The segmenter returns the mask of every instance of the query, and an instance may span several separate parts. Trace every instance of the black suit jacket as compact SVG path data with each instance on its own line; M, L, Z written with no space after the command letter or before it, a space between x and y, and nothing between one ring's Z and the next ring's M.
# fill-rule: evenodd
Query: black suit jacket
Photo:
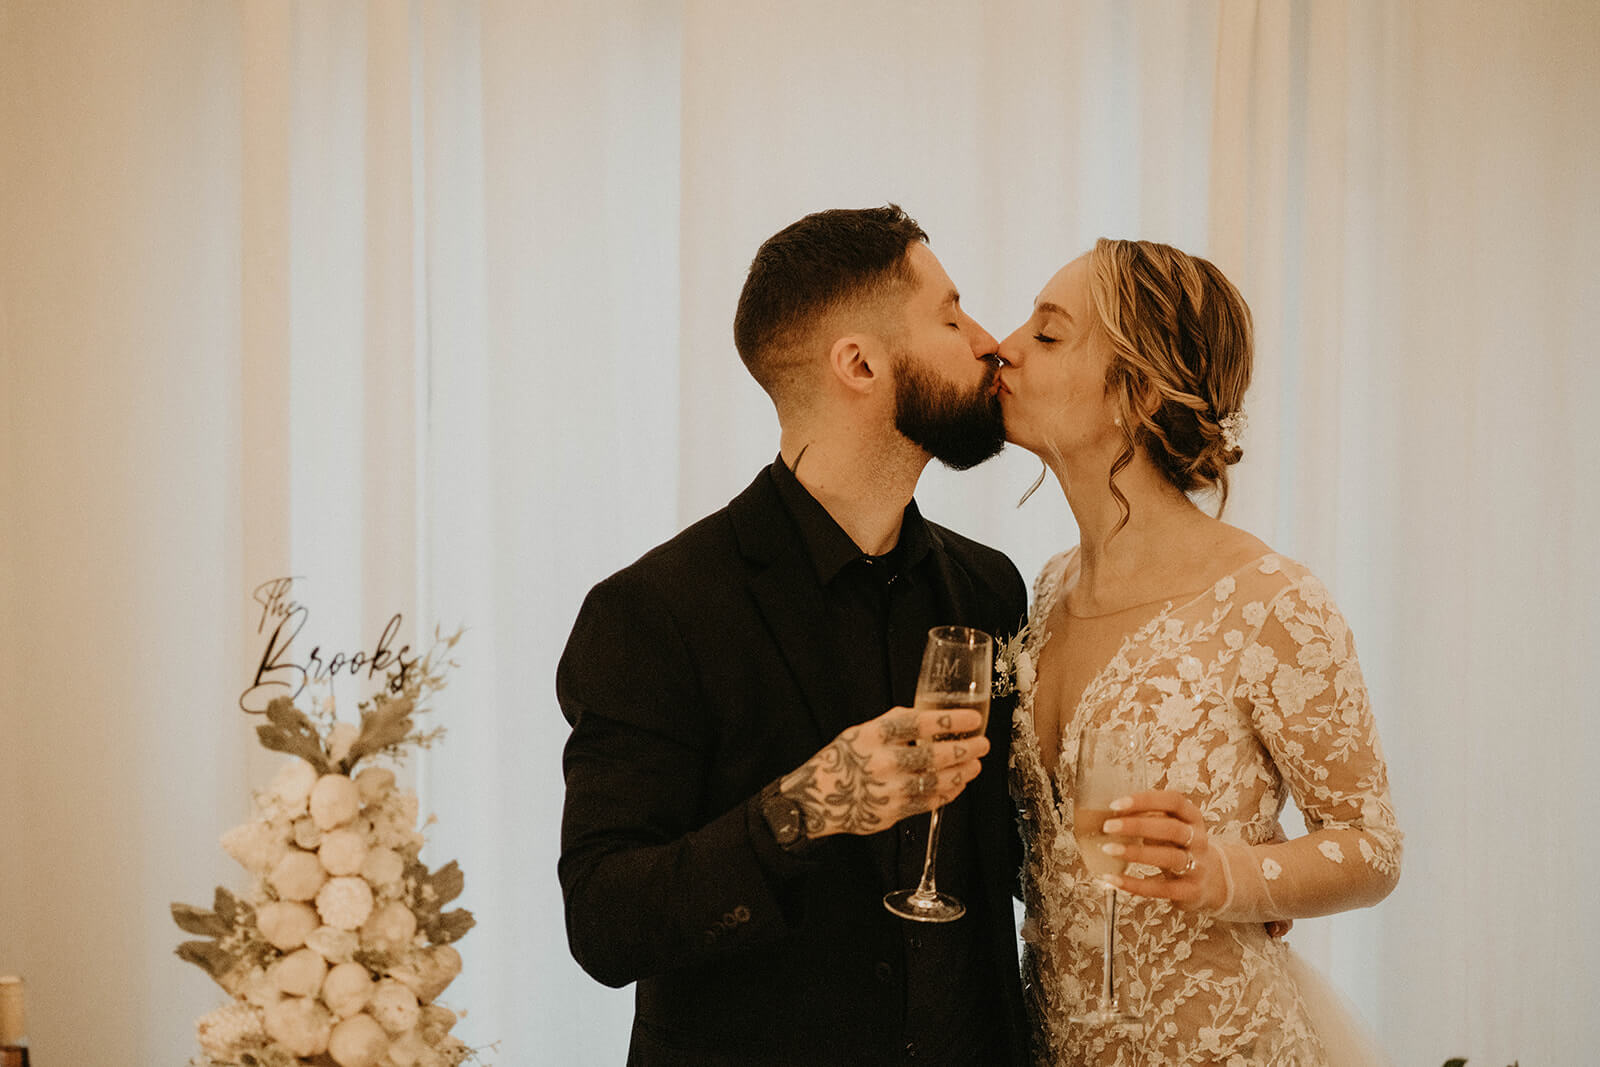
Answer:
M812 843L802 857L778 849L754 802L761 789L807 760L835 735L819 725L819 713L840 701L826 650L821 587L799 533L766 470L734 501L595 587L585 601L559 665L556 692L572 730L564 755L566 795L559 866L571 951L587 972L609 986L638 982L630 1064L883 1063L897 1057L903 923L881 907L881 883L867 839L841 834ZM972 807L988 947L1017 1063L1027 1046L1010 903L1018 871L1015 823L1007 788L1011 709L999 700L992 709L985 769L956 802ZM929 523L945 622L970 625L1000 636L1016 628L1025 610L1026 585L1004 555Z

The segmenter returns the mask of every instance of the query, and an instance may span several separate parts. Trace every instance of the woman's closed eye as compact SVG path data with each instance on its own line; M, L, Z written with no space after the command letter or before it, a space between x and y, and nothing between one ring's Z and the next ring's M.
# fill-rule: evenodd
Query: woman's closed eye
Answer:
M1049 336L1041 332L1033 334L1033 338L1042 344L1049 345L1057 343L1059 339L1054 337Z

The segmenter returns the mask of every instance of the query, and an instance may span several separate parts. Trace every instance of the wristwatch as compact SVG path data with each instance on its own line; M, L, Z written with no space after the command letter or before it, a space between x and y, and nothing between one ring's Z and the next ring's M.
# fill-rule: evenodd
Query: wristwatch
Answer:
M798 803L780 791L780 782L775 781L765 788L759 798L760 811L778 846L788 850L803 840L803 812Z

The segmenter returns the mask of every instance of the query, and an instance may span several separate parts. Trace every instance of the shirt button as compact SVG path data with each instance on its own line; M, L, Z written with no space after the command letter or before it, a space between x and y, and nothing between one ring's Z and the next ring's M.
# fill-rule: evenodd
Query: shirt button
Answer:
M908 947L913 950L920 950L922 945L919 937L912 936L907 939Z
M918 1047L914 1041L908 1041L905 1046L905 1056L909 1059L916 1059L919 1055L919 1051Z
M883 983L887 983L891 981L893 977L893 968L888 962L880 961L875 965L874 972L876 979Z

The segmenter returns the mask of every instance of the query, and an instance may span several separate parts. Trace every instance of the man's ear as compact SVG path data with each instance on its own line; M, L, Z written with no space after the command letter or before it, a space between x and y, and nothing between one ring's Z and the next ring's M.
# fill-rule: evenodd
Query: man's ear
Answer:
M875 367L876 357L870 357L864 345L867 339L855 333L838 337L829 348L829 367L834 376L848 389L858 392L867 392L875 383L879 373Z

